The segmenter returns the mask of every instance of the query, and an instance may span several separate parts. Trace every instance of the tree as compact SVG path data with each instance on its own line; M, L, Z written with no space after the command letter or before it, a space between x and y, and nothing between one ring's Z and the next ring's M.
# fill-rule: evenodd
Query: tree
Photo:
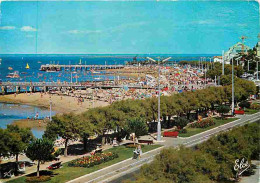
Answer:
M177 118L175 122L176 126L181 128L181 129L185 127L189 122L190 121L186 118L184 117L180 117L178 118Z
M29 144L34 138L34 137L30 129L31 128L20 128L16 125L7 125L7 127L6 131L10 138L10 142L6 143L8 147L10 153L16 156L16 162L18 162L18 160L19 154L25 150Z
M6 156L8 155L10 150L9 149L8 143L9 145L11 141L11 138L8 133L6 129L1 129L0 127L0 140L1 138L0 143L0 156Z
M44 136L50 138L56 137L57 138L59 136L65 139L65 143L64 156L67 156L68 144L69 140L73 140L78 138L79 137L82 130L82 123L80 123L79 119L75 114L71 113L68 114L58 115L57 115L53 117L52 121L49 121L47 124L46 130Z
M224 114L229 112L230 111L230 107L228 106L222 105L218 107L217 110L218 113L221 113L222 118Z
M125 128L124 127L125 131L126 131L130 134L131 133L135 133L136 137L143 136L141 135L146 135L148 132L148 127L145 120L142 118L130 118L127 122Z
M238 104L240 106L238 107L245 108L250 108L250 103L247 101L243 101Z
M33 161L37 160L38 161L37 166L37 177L41 176L40 175L39 172L40 166L40 162L43 161L50 161L54 159L54 154L53 156L54 150L54 145L52 141L48 139L44 138L42 139L37 139L35 140L31 143L29 145L26 152L26 156L32 160Z

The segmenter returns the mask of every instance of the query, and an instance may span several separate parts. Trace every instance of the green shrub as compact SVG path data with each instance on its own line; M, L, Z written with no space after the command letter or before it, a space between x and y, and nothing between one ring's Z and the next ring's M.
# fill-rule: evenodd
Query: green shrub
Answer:
M251 109L260 110L260 104L254 103L253 104L252 103L250 107Z
M184 127L189 123L189 120L185 117L179 117L178 120L177 118L175 122L177 127L182 129Z
M215 125L215 123L213 119L211 118L207 118L205 119L200 122L193 123L189 126L192 128L206 128L210 126Z
M179 133L187 133L187 129L181 129L180 128Z
M48 176L44 175L45 176L36 177L38 176L26 177L26 182L32 183L43 182L49 181L51 178L52 177Z
M230 110L230 107L228 106L222 105L217 108L217 112L222 114L222 117L226 112L227 114Z
M250 108L250 103L247 101L243 101L239 103L239 107L244 108Z

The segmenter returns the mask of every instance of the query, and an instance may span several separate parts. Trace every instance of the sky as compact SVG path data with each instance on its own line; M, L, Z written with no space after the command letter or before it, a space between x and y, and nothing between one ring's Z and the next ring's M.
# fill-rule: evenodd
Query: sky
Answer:
M257 42L257 36L260 31L259 20L259 6L257 2L239 1L195 1L175 1L155 2L137 1L133 2L129 1L91 1L79 2L65 1L61 2L57 1L29 1L25 2L19 1L0 1L0 54L115 54L221 54L222 50L226 50L231 46L240 41L242 35L248 37L244 43L252 48Z

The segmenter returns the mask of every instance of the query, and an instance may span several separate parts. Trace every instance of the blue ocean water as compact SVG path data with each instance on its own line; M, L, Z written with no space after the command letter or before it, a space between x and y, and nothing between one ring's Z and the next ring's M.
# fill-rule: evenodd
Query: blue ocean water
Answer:
M45 118L46 117L50 115L49 110L33 106L24 105L16 104L8 104L0 103L0 128L6 128L7 125L12 123L15 120L25 119L30 118L34 118L37 112L39 115L39 119ZM39 138L43 135L44 131L43 132L42 128L33 128L32 131L35 137ZM52 112L52 114L55 114L55 112ZM35 121L36 123L38 122L36 121Z
M149 55L0 55L0 59L2 59L0 66L0 79L3 81L28 81L26 82L35 81L47 81L45 82L54 81L64 81L71 82L71 71L51 72L46 72L38 70L42 64L66 64L68 65L79 64L80 60L82 64L93 65L100 65L105 64L109 65L116 64L124 64L133 61L133 57L137 56L137 60L144 60L146 56L149 56L155 58L159 56L162 57L172 57L171 61L178 61L185 60L189 61L194 60L199 60L200 57L207 57L207 59L211 58L216 55L207 55L203 54L199 55L179 55L169 54L165 55L155 54ZM104 80L113 78L113 76L107 76L101 73L98 75L93 76L90 72L81 71L77 71L72 74L73 82L77 81L76 80L76 74L79 81L89 81L94 80L97 76ZM19 71L20 78L8 78L5 76L15 71ZM31 69L25 69L27 62ZM13 70L9 70L10 66Z

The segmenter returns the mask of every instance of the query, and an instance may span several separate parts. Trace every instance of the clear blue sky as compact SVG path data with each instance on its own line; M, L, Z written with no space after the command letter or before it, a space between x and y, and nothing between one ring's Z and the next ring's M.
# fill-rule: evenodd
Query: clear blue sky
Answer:
M239 41L241 35L247 36L246 44L251 47L257 43L257 35L260 31L259 24L259 15L257 2L243 2L239 1L221 2L212 1L204 2L191 2L187 1L181 2L104 2L39 2L37 7L37 2L1 2L0 39L0 54L15 53L36 53L36 37L38 37L37 42L37 52L47 54L59 54L63 53L72 54L129 54L156 53L165 54L221 54L221 50L227 49L232 45Z

